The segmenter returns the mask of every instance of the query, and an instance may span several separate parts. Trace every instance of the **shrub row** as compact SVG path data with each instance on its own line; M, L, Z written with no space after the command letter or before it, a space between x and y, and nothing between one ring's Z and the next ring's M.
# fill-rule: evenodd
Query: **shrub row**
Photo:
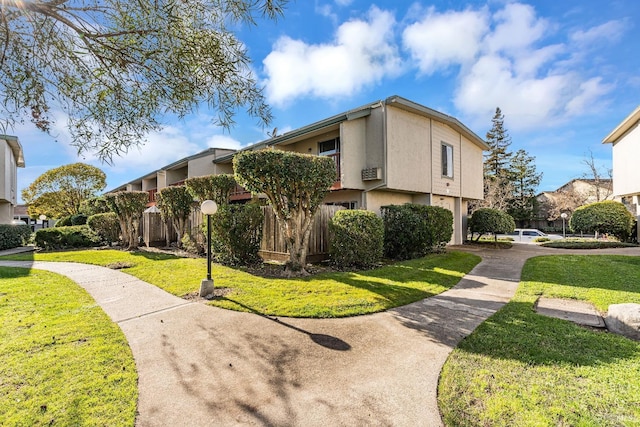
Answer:
M29 225L22 225L0 224L0 250L9 249L22 246L27 242L31 234L31 229Z
M40 247L47 250L87 247L99 246L102 242L100 237L86 225L80 225L78 226L72 226L45 228L37 230L35 234L35 244Z
M373 212L361 210L338 211L330 222L331 240L330 254L333 263L340 267L371 267L380 262L383 256L399 260L416 258L442 250L453 234L453 214L448 210L440 207L411 204L386 206L382 208L382 218L378 218Z

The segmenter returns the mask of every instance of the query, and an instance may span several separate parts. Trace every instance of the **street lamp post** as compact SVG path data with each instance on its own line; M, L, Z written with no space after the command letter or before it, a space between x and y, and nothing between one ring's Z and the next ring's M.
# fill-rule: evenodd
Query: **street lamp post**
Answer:
M211 274L211 215L215 214L218 208L216 203L211 200L205 200L201 205L201 212L207 216L207 278L201 281L199 296L204 297L213 294L214 284Z
M565 222L568 215L566 213L562 213L561 216L563 224L563 238L566 238L565 226Z

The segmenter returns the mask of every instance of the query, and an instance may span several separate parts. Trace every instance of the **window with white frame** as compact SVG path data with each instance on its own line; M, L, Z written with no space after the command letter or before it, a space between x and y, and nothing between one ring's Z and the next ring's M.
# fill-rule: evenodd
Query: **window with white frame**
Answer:
M442 142L441 149L442 175L443 177L452 178L454 177L453 162L453 146Z
M340 152L340 139L341 138L337 137L330 140L319 142L318 147L319 147L318 151L320 156L321 155L327 156L331 155L336 154Z

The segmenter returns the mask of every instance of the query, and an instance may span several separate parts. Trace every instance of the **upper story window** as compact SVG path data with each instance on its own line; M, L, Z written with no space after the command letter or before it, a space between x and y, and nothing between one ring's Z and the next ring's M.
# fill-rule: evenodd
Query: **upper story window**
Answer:
M454 178L453 163L453 146L442 142L441 149L442 175L443 177Z
M340 139L341 138L337 137L330 140L320 142L318 145L319 147L319 155L323 155L327 156L339 153L340 151Z

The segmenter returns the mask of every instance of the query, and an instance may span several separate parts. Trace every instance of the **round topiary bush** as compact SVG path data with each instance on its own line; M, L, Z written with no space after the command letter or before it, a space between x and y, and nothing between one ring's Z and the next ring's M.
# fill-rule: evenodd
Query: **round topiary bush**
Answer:
M575 210L570 219L569 224L570 229L574 232L579 232L611 234L620 240L625 241L629 239L631 235L635 220L634 216L630 213L622 203L614 201L602 201L583 206Z
M384 228L383 220L371 211L359 210L339 210L328 223L331 237L330 256L333 263L337 266L343 268L348 267L369 268L379 263L383 256Z
M473 238L473 234L477 234L477 241L484 234L490 233L499 234L505 234L512 233L515 228L515 223L512 217L508 214L500 210L489 208L481 208L474 211L469 221L469 227Z

